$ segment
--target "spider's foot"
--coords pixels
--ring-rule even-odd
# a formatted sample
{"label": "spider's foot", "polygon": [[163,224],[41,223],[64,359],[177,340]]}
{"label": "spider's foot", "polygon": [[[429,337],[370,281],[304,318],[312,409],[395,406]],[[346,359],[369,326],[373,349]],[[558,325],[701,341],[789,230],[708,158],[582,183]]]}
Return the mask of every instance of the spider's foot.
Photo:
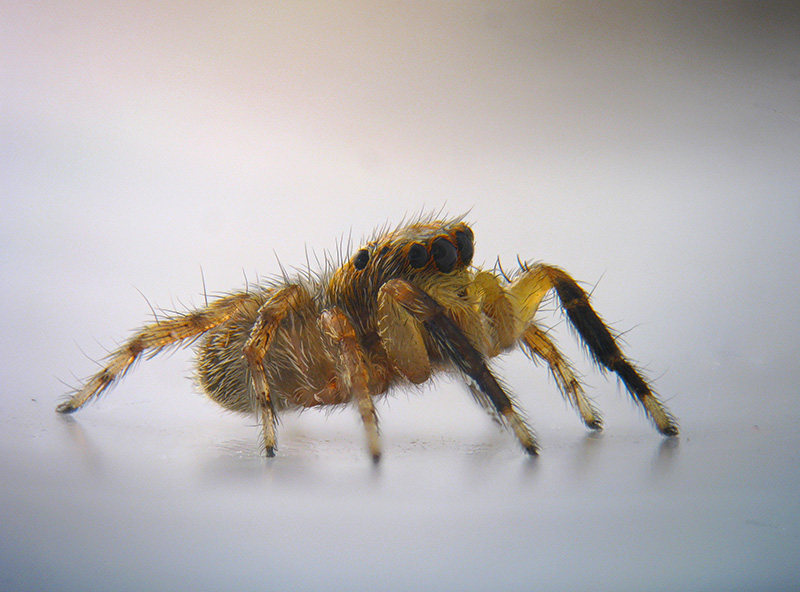
{"label": "spider's foot", "polygon": [[531,443],[524,446],[524,448],[525,452],[532,457],[538,457],[539,455],[539,450],[538,446],[534,443]]}
{"label": "spider's foot", "polygon": [[[651,414],[652,419],[658,432],[665,436],[670,437],[677,436],[679,433],[678,421],[659,403],[653,399],[657,405],[650,405],[647,409]],[[651,399],[646,402],[650,403]]]}
{"label": "spider's foot", "polygon": [[673,422],[663,427],[659,427],[658,430],[662,435],[669,437],[674,437],[679,435],[679,429],[676,423]]}
{"label": "spider's foot", "polygon": [[269,445],[265,447],[265,453],[266,457],[270,458],[274,458],[276,456],[275,447],[273,446],[269,446]]}
{"label": "spider's foot", "polygon": [[585,425],[590,429],[594,431],[601,431],[603,428],[603,422],[598,416],[597,418],[585,422]]}
{"label": "spider's foot", "polygon": [[75,412],[79,407],[73,405],[71,401],[66,401],[56,406],[56,412],[63,414],[67,414]]}
{"label": "spider's foot", "polygon": [[378,428],[377,425],[377,418],[373,409],[368,413],[363,416],[367,434],[367,448],[374,465],[378,465],[381,457],[381,448]]}
{"label": "spider's foot", "polygon": [[510,427],[525,451],[532,456],[538,456],[539,450],[535,437],[531,429],[521,417],[509,407],[505,414],[505,418],[510,423]]}

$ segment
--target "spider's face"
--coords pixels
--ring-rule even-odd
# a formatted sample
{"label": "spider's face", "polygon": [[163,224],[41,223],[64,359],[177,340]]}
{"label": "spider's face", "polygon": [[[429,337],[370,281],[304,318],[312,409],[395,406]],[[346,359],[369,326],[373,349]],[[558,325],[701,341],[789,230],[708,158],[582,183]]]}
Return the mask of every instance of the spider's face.
{"label": "spider's face", "polygon": [[363,304],[370,309],[382,284],[392,279],[403,279],[426,290],[430,290],[441,284],[451,285],[462,284],[468,275],[467,270],[474,254],[474,233],[466,223],[458,220],[449,222],[434,221],[414,223],[383,234],[359,249],[334,274],[330,283],[330,294],[337,303],[352,310],[351,304]]}
{"label": "spider's face", "polygon": [[[357,251],[348,263],[343,266],[342,270],[353,275],[353,280],[363,275],[401,277],[410,280],[415,276],[427,274],[450,274],[468,266],[472,260],[474,235],[471,229],[463,222],[451,224],[435,222],[413,224],[388,233],[372,241]],[[391,277],[384,277],[384,282]]]}

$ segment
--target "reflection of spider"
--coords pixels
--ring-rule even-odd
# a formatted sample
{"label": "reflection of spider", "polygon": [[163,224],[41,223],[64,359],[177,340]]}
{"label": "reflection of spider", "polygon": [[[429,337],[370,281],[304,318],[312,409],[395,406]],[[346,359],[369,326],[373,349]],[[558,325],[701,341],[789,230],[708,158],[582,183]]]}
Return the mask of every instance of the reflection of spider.
{"label": "reflection of spider", "polygon": [[107,365],[57,408],[62,414],[75,411],[113,385],[140,356],[151,357],[172,346],[187,345],[202,337],[198,352],[198,371],[200,387],[215,401],[229,410],[257,414],[261,419],[266,455],[274,456],[276,414],[282,410],[355,403],[366,429],[369,451],[376,462],[380,455],[377,420],[373,399],[396,385],[423,383],[440,371],[453,371],[464,377],[476,399],[512,431],[528,453],[536,456],[538,449],[533,433],[516,408],[512,398],[487,366],[487,360],[522,344],[527,353],[546,362],[565,398],[576,407],[587,427],[600,430],[602,422],[571,367],[534,316],[544,296],[554,289],[568,318],[599,366],[614,372],[664,436],[678,435],[677,423],[636,368],[624,356],[611,332],[590,306],[587,294],[570,276],[558,268],[541,264],[522,264],[512,277],[470,267],[473,251],[473,230],[461,220],[443,221],[424,219],[379,235],[331,273],[278,282],[222,297],[201,309],[159,320],[141,329],[109,357]]}

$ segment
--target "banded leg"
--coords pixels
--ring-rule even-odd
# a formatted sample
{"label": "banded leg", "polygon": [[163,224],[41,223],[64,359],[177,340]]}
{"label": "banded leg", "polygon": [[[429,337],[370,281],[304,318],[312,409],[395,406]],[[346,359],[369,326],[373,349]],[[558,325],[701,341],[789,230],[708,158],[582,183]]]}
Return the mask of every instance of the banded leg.
{"label": "banded leg", "polygon": [[124,376],[134,363],[143,355],[149,358],[172,346],[189,345],[201,335],[228,320],[242,307],[255,300],[258,296],[246,293],[238,293],[218,299],[205,308],[181,315],[164,319],[140,329],[124,344],[109,355],[107,364],[68,399],[57,406],[56,411],[60,413],[72,413],[109,389]]}
{"label": "banded leg", "polygon": [[264,359],[271,345],[278,327],[288,314],[297,312],[313,306],[313,301],[305,288],[297,285],[290,285],[274,292],[258,311],[258,316],[243,351],[249,367],[258,404],[258,412],[262,425],[265,454],[269,457],[275,456],[276,440],[276,417],[264,366]]}
{"label": "banded leg", "polygon": [[550,371],[565,399],[577,409],[587,427],[594,430],[602,430],[602,419],[598,411],[588,398],[569,361],[560,353],[555,344],[539,327],[532,325],[522,334],[521,341],[531,355],[537,356],[546,362]]}
{"label": "banded leg", "polygon": [[526,291],[536,296],[530,301],[537,306],[541,300],[542,290],[551,288],[555,290],[571,324],[577,331],[588,348],[595,362],[601,367],[615,372],[621,380],[632,397],[641,405],[660,433],[667,436],[677,435],[679,430],[676,420],[658,399],[638,369],[627,360],[609,329],[590,305],[588,295],[569,275],[559,268],[545,265],[537,265],[529,268],[525,265],[523,274],[508,289],[519,297],[524,297]]}
{"label": "banded leg", "polygon": [[525,450],[532,455],[538,455],[538,448],[532,431],[515,409],[509,396],[503,389],[489,369],[482,355],[469,341],[461,330],[446,313],[443,307],[430,296],[415,286],[403,280],[394,279],[387,282],[380,288],[386,297],[392,298],[422,324],[445,355],[465,374],[473,380],[481,394],[487,398],[502,421],[509,425]]}
{"label": "banded leg", "polygon": [[339,383],[339,388],[349,393],[355,401],[367,434],[367,442],[372,459],[376,463],[380,460],[381,452],[380,447],[377,414],[368,387],[368,379],[363,351],[356,336],[355,329],[345,315],[337,307],[322,313],[319,322],[323,331],[336,346],[339,356],[339,362],[337,368]]}

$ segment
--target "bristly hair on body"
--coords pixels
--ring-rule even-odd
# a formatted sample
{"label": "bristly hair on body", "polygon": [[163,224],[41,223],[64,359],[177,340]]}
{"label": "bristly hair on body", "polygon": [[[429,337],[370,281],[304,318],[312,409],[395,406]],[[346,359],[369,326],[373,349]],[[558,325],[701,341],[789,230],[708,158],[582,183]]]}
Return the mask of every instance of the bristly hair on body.
{"label": "bristly hair on body", "polygon": [[623,353],[619,341],[593,309],[588,295],[568,273],[549,264],[519,262],[519,269],[507,274],[498,261],[490,271],[474,266],[475,235],[463,216],[445,218],[440,213],[416,215],[396,226],[385,225],[354,250],[350,238],[336,242],[335,252],[306,253],[305,266],[289,271],[278,261],[279,275],[247,284],[244,289],[209,300],[204,286],[205,306],[187,312],[163,314],[152,324],[146,325],[110,354],[101,369],[56,408],[60,413],[72,413],[114,386],[139,359],[196,343],[198,385],[210,398],[228,410],[255,414],[260,420],[266,456],[275,455],[277,418],[283,411],[351,405],[357,409],[365,428],[369,453],[376,462],[381,453],[375,400],[396,388],[424,384],[442,372],[462,378],[478,402],[511,431],[527,453],[537,455],[539,448],[533,432],[509,389],[490,367],[491,359],[520,346],[533,360],[544,360],[562,394],[590,429],[600,429],[603,422],[572,366],[536,318],[543,300],[552,293],[598,368],[616,373],[625,389],[665,437],[678,434],[677,422],[655,395],[648,381]]}

